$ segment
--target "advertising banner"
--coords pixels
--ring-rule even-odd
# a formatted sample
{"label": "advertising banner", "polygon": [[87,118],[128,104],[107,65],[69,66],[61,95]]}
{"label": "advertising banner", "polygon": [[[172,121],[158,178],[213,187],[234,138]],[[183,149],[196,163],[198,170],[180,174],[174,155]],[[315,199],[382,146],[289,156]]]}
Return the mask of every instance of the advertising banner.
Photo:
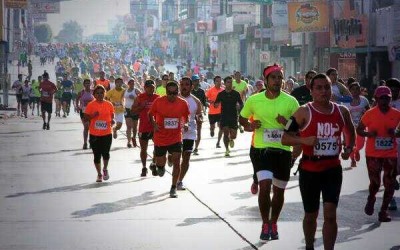
{"label": "advertising banner", "polygon": [[5,0],[5,8],[23,9],[26,9],[28,5],[28,1],[26,0]]}
{"label": "advertising banner", "polygon": [[323,2],[312,1],[308,2],[292,2],[288,3],[289,30],[291,32],[324,32],[329,31],[329,15],[328,2]]}

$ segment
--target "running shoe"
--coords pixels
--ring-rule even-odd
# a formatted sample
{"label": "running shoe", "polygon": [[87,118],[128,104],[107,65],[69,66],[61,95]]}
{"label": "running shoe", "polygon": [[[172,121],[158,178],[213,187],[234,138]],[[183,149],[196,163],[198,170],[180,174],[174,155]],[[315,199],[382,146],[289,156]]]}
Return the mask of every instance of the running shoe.
{"label": "running shoe", "polygon": [[97,182],[102,182],[102,175],[98,175],[96,181]]}
{"label": "running shoe", "polygon": [[151,163],[149,167],[151,171],[153,176],[157,176],[158,174],[157,170],[156,165],[155,163]]}
{"label": "running shoe", "polygon": [[177,190],[186,190],[186,187],[184,186],[182,181],[181,181],[177,183]]}
{"label": "running shoe", "polygon": [[260,236],[260,240],[264,241],[268,241],[270,238],[269,224],[268,223],[264,223],[262,226],[262,230]]}
{"label": "running shoe", "polygon": [[229,157],[230,155],[230,151],[228,150],[226,150],[225,155],[225,157]]}
{"label": "running shoe", "polygon": [[388,209],[388,210],[392,211],[396,211],[397,209],[397,205],[395,197],[394,196],[389,204]]}
{"label": "running shoe", "polygon": [[118,136],[117,131],[118,130],[113,129],[113,138],[116,139],[117,139]]}
{"label": "running shoe", "polygon": [[214,130],[210,130],[210,136],[213,137],[214,137]]}
{"label": "running shoe", "polygon": [[46,130],[50,130],[50,126],[48,122],[46,125]]}
{"label": "running shoe", "polygon": [[239,129],[240,133],[244,133],[244,130],[242,126],[239,126]]}
{"label": "running shoe", "polygon": [[171,187],[170,192],[170,198],[177,198],[178,196],[176,192],[176,187]]}
{"label": "running shoe", "polygon": [[254,195],[258,193],[258,184],[254,182],[253,182],[251,186],[251,193]]}
{"label": "running shoe", "polygon": [[132,144],[130,143],[128,143],[127,146],[128,148],[132,148]]}
{"label": "running shoe", "polygon": [[229,142],[229,145],[232,149],[234,146],[235,145],[234,140],[231,139]]}
{"label": "running shoe", "polygon": [[220,144],[218,142],[216,145],[216,148],[221,148]]}
{"label": "running shoe", "polygon": [[198,153],[198,149],[194,149],[193,151],[193,155],[200,155]]}
{"label": "running shoe", "polygon": [[45,124],[47,123],[43,123],[43,130],[45,130],[47,125]]}
{"label": "running shoe", "polygon": [[374,212],[374,204],[376,199],[375,197],[373,198],[368,197],[367,203],[364,209],[365,214],[369,215],[370,217]]}
{"label": "running shoe", "polygon": [[141,177],[146,177],[147,175],[148,170],[147,169],[145,166],[143,169],[142,167]]}
{"label": "running shoe", "polygon": [[270,231],[271,229],[270,234],[271,240],[278,240],[279,238],[278,229],[277,227],[277,223],[271,223],[271,227]]}
{"label": "running shoe", "polygon": [[66,118],[67,117],[65,113],[63,114],[63,118]]}
{"label": "running shoe", "polygon": [[389,222],[391,221],[391,217],[389,215],[386,211],[382,211],[380,212],[379,213],[378,218],[380,222]]}
{"label": "running shoe", "polygon": [[158,176],[163,177],[165,173],[165,167],[158,167],[157,165],[157,172]]}
{"label": "running shoe", "polygon": [[137,147],[137,144],[136,139],[133,138],[131,139],[133,147]]}
{"label": "running shoe", "polygon": [[105,181],[109,179],[109,174],[107,169],[103,169],[103,180],[105,180]]}
{"label": "running shoe", "polygon": [[87,143],[84,143],[83,145],[83,149],[86,150],[88,148]]}

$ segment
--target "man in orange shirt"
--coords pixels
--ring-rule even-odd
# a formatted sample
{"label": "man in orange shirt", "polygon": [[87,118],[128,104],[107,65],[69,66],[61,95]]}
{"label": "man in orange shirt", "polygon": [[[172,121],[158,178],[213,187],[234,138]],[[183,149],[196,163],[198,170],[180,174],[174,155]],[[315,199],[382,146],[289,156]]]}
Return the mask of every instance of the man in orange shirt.
{"label": "man in orange shirt", "polygon": [[379,222],[390,222],[391,218],[387,212],[389,204],[392,199],[394,192],[397,163],[397,143],[395,138],[400,136],[400,131],[398,128],[400,121],[400,112],[389,105],[391,100],[392,94],[390,89],[386,86],[379,86],[375,91],[374,95],[377,105],[366,112],[362,117],[357,128],[357,134],[364,137],[367,137],[365,155],[370,182],[369,187],[369,194],[364,211],[368,216],[374,214],[374,206],[376,199],[376,195],[379,190],[381,183],[381,173],[383,169],[383,184],[385,188],[381,209],[378,215]]}
{"label": "man in orange shirt", "polygon": [[177,198],[176,187],[180,173],[180,161],[182,149],[182,120],[184,124],[183,128],[186,132],[188,129],[188,122],[190,113],[188,104],[185,100],[178,96],[178,83],[175,81],[169,81],[166,86],[166,96],[163,96],[155,100],[149,111],[149,118],[154,130],[154,146],[158,176],[162,177],[165,172],[166,156],[167,150],[172,156],[173,169],[172,176],[172,185],[170,191],[170,198]]}
{"label": "man in orange shirt", "polygon": [[222,131],[220,127],[221,111],[221,106],[215,107],[214,108],[214,103],[218,95],[218,93],[222,92],[224,90],[221,85],[222,81],[222,77],[218,75],[214,77],[214,86],[211,88],[206,92],[206,96],[210,105],[209,106],[209,110],[208,115],[210,126],[210,134],[212,138],[214,136],[215,124],[217,123],[219,128],[218,135],[218,137],[216,147],[220,149],[220,141],[222,137]]}
{"label": "man in orange shirt", "polygon": [[102,85],[106,90],[106,91],[110,90],[110,81],[107,79],[105,79],[105,73],[106,72],[102,71],[98,74],[100,74],[100,78],[96,80],[95,81],[95,85]]}

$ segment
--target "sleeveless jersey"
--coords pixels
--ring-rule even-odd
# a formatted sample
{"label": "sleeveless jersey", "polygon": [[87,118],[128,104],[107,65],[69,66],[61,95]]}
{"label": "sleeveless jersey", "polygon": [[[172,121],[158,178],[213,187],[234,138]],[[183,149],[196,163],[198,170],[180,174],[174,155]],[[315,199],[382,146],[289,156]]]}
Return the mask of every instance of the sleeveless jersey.
{"label": "sleeveless jersey", "polygon": [[137,97],[135,89],[132,89],[129,93],[129,89],[126,89],[124,94],[125,104],[125,108],[130,109],[131,109],[132,106],[134,102],[134,99],[129,98],[130,95],[131,97],[131,95],[135,98]]}
{"label": "sleeveless jersey", "polygon": [[183,139],[194,140],[198,139],[197,138],[197,129],[196,114],[198,107],[198,106],[193,96],[189,95],[188,97],[181,97],[186,100],[189,106],[189,113],[190,111],[188,126],[188,131],[183,131]]}
{"label": "sleeveless jersey", "polygon": [[317,144],[313,146],[302,145],[303,155],[312,157],[325,156],[329,156],[329,159],[323,159],[315,161],[309,160],[302,160],[301,164],[301,168],[308,171],[319,172],[339,166],[340,162],[339,155],[341,151],[341,135],[344,125],[344,120],[338,105],[332,102],[333,108],[330,114],[324,114],[316,110],[311,103],[306,104],[309,111],[310,118],[308,123],[304,129],[300,130],[300,136],[302,137],[317,136],[318,140]]}

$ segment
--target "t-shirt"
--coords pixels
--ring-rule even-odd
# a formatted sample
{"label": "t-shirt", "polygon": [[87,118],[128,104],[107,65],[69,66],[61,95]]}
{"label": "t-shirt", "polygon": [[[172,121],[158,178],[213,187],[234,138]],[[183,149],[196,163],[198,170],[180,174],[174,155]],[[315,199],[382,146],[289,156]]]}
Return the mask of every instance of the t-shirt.
{"label": "t-shirt", "polygon": [[299,103],[299,105],[303,105],[307,103],[312,101],[312,97],[309,90],[306,85],[303,85],[295,89],[291,92],[291,95],[296,98],[296,99]]}
{"label": "t-shirt", "polygon": [[160,85],[160,86],[156,88],[156,94],[160,96],[165,96],[166,94],[166,87],[162,85]]}
{"label": "t-shirt", "polygon": [[212,115],[216,114],[220,114],[221,112],[221,106],[219,105],[218,107],[214,107],[213,103],[216,99],[218,94],[224,90],[222,87],[218,88],[216,88],[215,86],[211,88],[206,92],[206,96],[209,102],[212,102],[209,107],[209,109],[208,114]]}
{"label": "t-shirt", "polygon": [[255,94],[249,97],[240,113],[241,116],[248,119],[251,117],[255,120],[261,120],[261,127],[253,132],[252,142],[252,146],[256,148],[263,148],[270,147],[282,149],[287,151],[291,151],[291,147],[282,145],[281,140],[285,126],[280,123],[276,120],[278,114],[282,116],[287,120],[292,116],[299,106],[299,105],[296,99],[285,92],[281,91],[278,97],[271,99],[267,98],[265,92]]}
{"label": "t-shirt", "polygon": [[41,92],[41,102],[50,103],[52,103],[54,94],[57,90],[57,89],[56,85],[48,80],[44,80],[40,83],[39,87]]}
{"label": "t-shirt", "polygon": [[40,97],[41,93],[40,95],[40,87],[39,89],[40,84],[39,81],[32,81],[31,88],[32,86],[32,96],[35,97]]}
{"label": "t-shirt", "polygon": [[144,104],[144,109],[140,111],[139,116],[139,127],[138,129],[139,133],[153,132],[153,127],[149,120],[148,113],[155,99],[156,99],[160,96],[156,94],[154,94],[150,96],[146,93],[142,93],[138,95],[137,100],[137,101],[140,107]]}
{"label": "t-shirt", "polygon": [[119,114],[125,112],[123,100],[124,89],[119,90],[115,89],[113,89],[106,92],[106,98],[113,104],[115,109],[115,113]]}
{"label": "t-shirt", "polygon": [[99,114],[98,116],[90,120],[89,128],[89,132],[91,135],[98,136],[103,136],[111,134],[112,132],[111,124],[112,118],[114,112],[114,108],[111,102],[105,100],[101,102],[96,101],[98,100],[92,100],[87,106],[85,110],[85,114],[92,116],[96,111],[100,113]]}
{"label": "t-shirt", "polygon": [[360,96],[360,103],[357,105],[352,105],[351,102],[347,103],[344,103],[344,104],[349,110],[351,117],[353,121],[354,126],[356,126],[357,127],[360,121],[362,116],[369,107],[369,103],[368,99],[363,96]]}
{"label": "t-shirt", "polygon": [[242,80],[238,83],[235,79],[233,79],[232,84],[232,88],[238,92],[239,92],[240,96],[243,98],[244,98],[246,94],[245,91],[247,89],[247,85],[246,81]]}
{"label": "t-shirt", "polygon": [[220,103],[221,111],[221,119],[232,121],[238,120],[237,119],[237,106],[238,102],[241,107],[244,105],[241,98],[239,92],[232,90],[228,92],[225,90],[221,91],[223,92],[218,93],[217,98],[215,102]]}
{"label": "t-shirt", "polygon": [[366,142],[366,148],[365,153],[367,157],[376,157],[380,158],[393,157],[397,157],[397,143],[395,137],[388,135],[388,129],[392,128],[394,130],[400,121],[400,111],[392,108],[385,114],[381,112],[379,108],[376,106],[369,110],[362,116],[361,121],[364,124],[368,131],[377,131],[377,137],[367,137]]}
{"label": "t-shirt", "polygon": [[205,91],[203,89],[199,88],[197,89],[192,89],[191,93],[196,97],[199,99],[203,106],[206,106],[207,104],[207,99],[205,93]]}
{"label": "t-shirt", "polygon": [[110,84],[108,79],[100,80],[102,79],[98,79],[95,81],[95,85],[103,85],[101,86],[105,87],[106,90],[109,90],[110,88]]}
{"label": "t-shirt", "polygon": [[61,82],[62,88],[63,86],[63,91],[65,92],[72,93],[72,88],[73,84],[72,81],[68,80],[65,80]]}
{"label": "t-shirt", "polygon": [[185,123],[188,121],[189,111],[188,103],[183,99],[181,97],[177,97],[175,101],[173,102],[168,101],[167,97],[164,96],[156,99],[150,109],[149,113],[155,117],[155,121],[159,129],[158,131],[154,131],[154,144],[157,146],[166,146],[174,144],[182,141],[182,119]]}

